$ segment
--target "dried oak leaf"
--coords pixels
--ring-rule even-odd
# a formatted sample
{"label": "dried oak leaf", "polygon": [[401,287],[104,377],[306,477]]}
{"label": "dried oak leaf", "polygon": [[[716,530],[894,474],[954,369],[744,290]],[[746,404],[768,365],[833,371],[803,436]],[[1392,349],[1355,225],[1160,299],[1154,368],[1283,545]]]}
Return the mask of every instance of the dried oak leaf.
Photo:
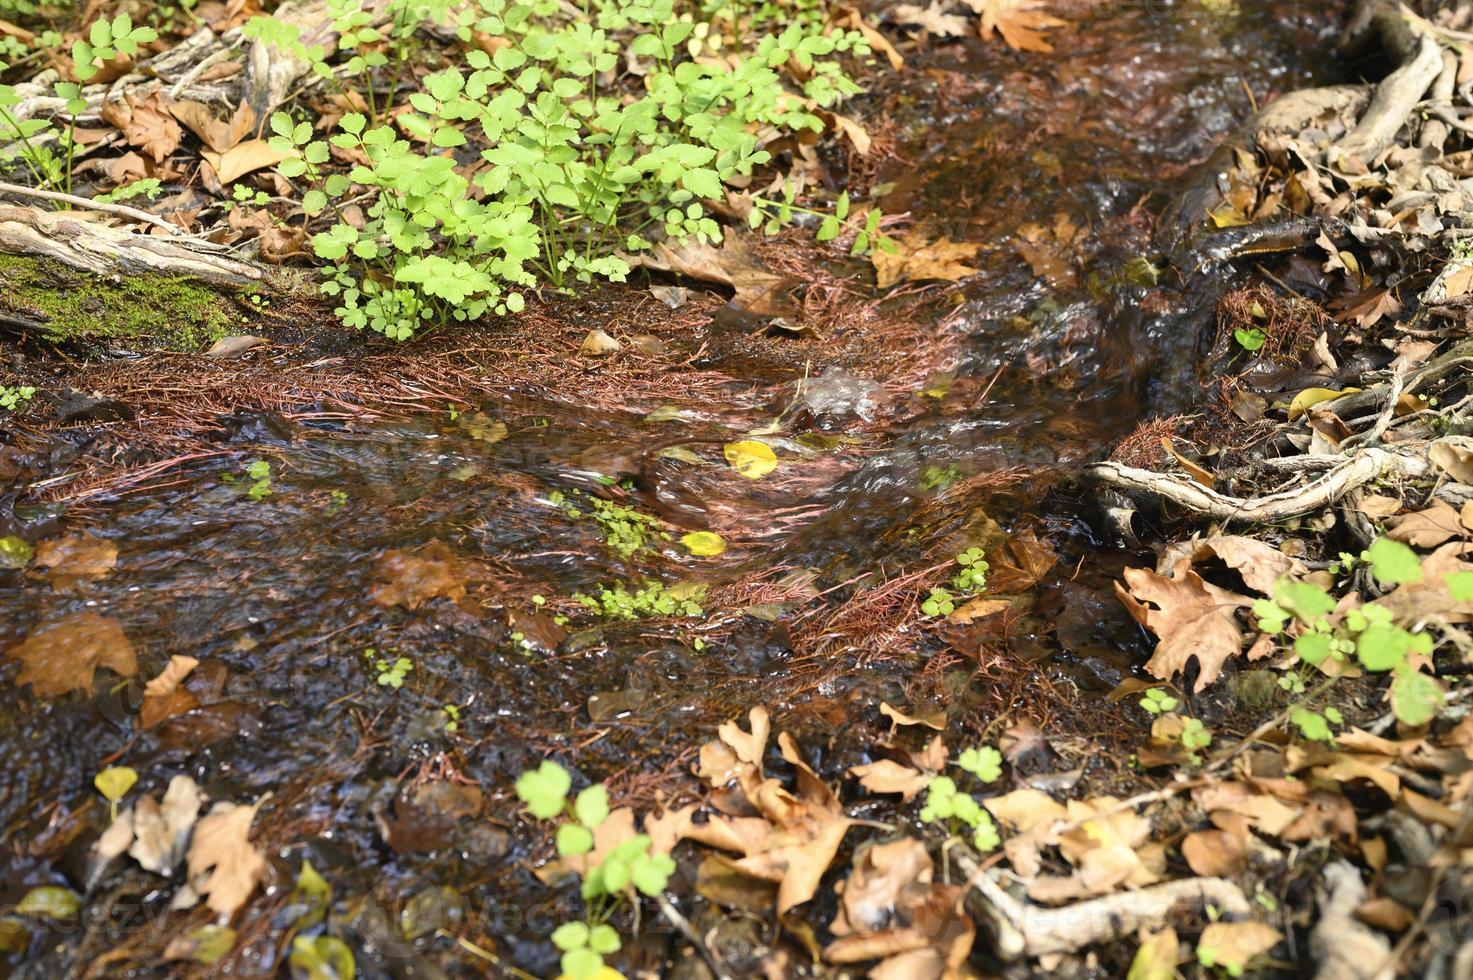
{"label": "dried oak leaf", "polygon": [[1239,976],[1254,958],[1268,952],[1284,938],[1279,931],[1264,923],[1245,921],[1241,922],[1214,922],[1205,927],[1198,942],[1198,957],[1204,964],[1210,963]]}
{"label": "dried oak leaf", "polygon": [[1042,32],[1051,28],[1065,26],[1067,22],[1043,12],[1040,8],[1045,7],[1045,0],[965,0],[966,4],[981,17],[980,36],[985,39],[996,33],[1013,49],[1049,54],[1055,49],[1045,40]]}
{"label": "dried oak leaf", "polygon": [[993,593],[1012,594],[1023,592],[1037,585],[1057,563],[1057,552],[1046,542],[1040,541],[1032,528],[1025,528],[988,554],[989,568],[987,574],[988,590]]}
{"label": "dried oak leaf", "polygon": [[400,605],[412,610],[433,598],[442,597],[457,601],[465,597],[466,592],[459,560],[442,541],[432,541],[416,551],[391,549],[382,556],[375,569],[375,575],[383,581],[371,592],[371,601],[382,606]]}
{"label": "dried oak leaf", "polygon": [[188,776],[176,775],[171,781],[160,804],[147,794],[137,802],[131,812],[134,838],[128,852],[144,869],[163,875],[171,874],[183,856],[185,842],[195,824],[203,800],[198,785]]}
{"label": "dried oak leaf", "polygon": [[267,140],[256,138],[239,143],[222,152],[203,150],[201,155],[215,171],[220,183],[226,185],[256,170],[275,166],[288,158],[297,155],[295,150],[280,150],[271,146]]}
{"label": "dried oak leaf", "polygon": [[115,567],[119,550],[112,541],[83,533],[74,536],[42,542],[36,550],[36,564],[50,569],[48,577],[55,591],[71,591],[81,584],[102,579]]}
{"label": "dried oak leaf", "polygon": [[1153,656],[1146,666],[1153,676],[1168,679],[1184,670],[1192,657],[1196,657],[1201,667],[1195,690],[1204,689],[1218,677],[1226,660],[1241,651],[1244,637],[1234,611],[1252,605],[1246,597],[1206,584],[1199,575],[1190,569],[1190,559],[1184,559],[1177,565],[1175,578],[1168,578],[1146,569],[1127,569],[1124,573],[1128,589],[1116,583],[1116,595],[1133,617],[1160,639]]}
{"label": "dried oak leaf", "polygon": [[1193,872],[1200,876],[1219,877],[1230,877],[1243,871],[1246,865],[1244,842],[1239,836],[1220,830],[1201,830],[1188,834],[1181,845],[1182,854]]}
{"label": "dried oak leaf", "polygon": [[964,264],[962,260],[974,258],[980,246],[974,244],[953,242],[945,235],[929,243],[920,231],[916,230],[897,244],[895,253],[877,250],[870,257],[876,271],[878,288],[884,289],[904,281],[955,281],[973,274],[978,270]]}
{"label": "dried oak leaf", "polygon": [[868,972],[870,980],[935,980],[963,976],[962,968],[970,953],[975,939],[975,928],[970,918],[962,909],[965,886],[932,883],[928,886],[917,886],[906,890],[896,911],[895,925],[878,932],[840,937],[823,949],[823,959],[838,964],[860,963],[879,958],[884,960]]}
{"label": "dried oak leaf", "polygon": [[121,625],[115,620],[90,611],[69,615],[39,628],[24,641],[6,652],[6,659],[21,661],[22,668],[15,681],[17,686],[29,684],[37,696],[52,697],[76,690],[91,693],[96,668],[103,665],[124,676],[133,676],[138,670],[136,654]]}
{"label": "dried oak leaf", "polygon": [[143,102],[130,95],[124,95],[122,101],[105,101],[99,113],[102,120],[119,128],[130,145],[137,147],[159,164],[169,157],[178,146],[182,137],[182,130],[178,122],[163,104],[158,93],[154,93]]}
{"label": "dried oak leaf", "polygon": [[230,916],[242,906],[265,874],[267,862],[262,853],[249,842],[250,826],[267,795],[253,805],[241,805],[228,802],[216,803],[209,813],[197,822],[187,855],[189,877],[197,893],[206,896],[208,907],[220,915]]}

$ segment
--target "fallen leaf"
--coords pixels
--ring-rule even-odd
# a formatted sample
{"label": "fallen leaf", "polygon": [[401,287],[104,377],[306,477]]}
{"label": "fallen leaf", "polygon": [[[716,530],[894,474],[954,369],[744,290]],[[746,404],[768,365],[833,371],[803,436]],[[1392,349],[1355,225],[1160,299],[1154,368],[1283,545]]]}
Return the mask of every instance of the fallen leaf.
{"label": "fallen leaf", "polygon": [[955,609],[948,617],[948,621],[959,624],[968,625],[977,620],[991,616],[1009,609],[1012,605],[1012,600],[978,597],[970,600]]}
{"label": "fallen leaf", "polygon": [[1395,519],[1391,524],[1387,535],[1391,538],[1420,548],[1434,548],[1455,537],[1463,537],[1466,531],[1458,511],[1441,499],[1434,499],[1431,505],[1423,510],[1407,514]]}
{"label": "fallen leaf", "polygon": [[1003,842],[1003,850],[1015,872],[1026,880],[1036,877],[1041,869],[1041,848],[1052,845],[1056,839],[1051,832],[1051,826],[1067,817],[1067,810],[1041,790],[1027,788],[983,800],[983,805],[1003,828],[1012,831]]}
{"label": "fallen leaf", "polygon": [[1140,943],[1127,975],[1127,980],[1173,980],[1177,975],[1177,965],[1179,958],[1179,940],[1174,929],[1168,926],[1161,931],[1153,933],[1142,932]]}
{"label": "fallen leaf", "polygon": [[1238,837],[1220,830],[1202,830],[1188,834],[1181,844],[1182,854],[1192,871],[1200,876],[1217,877],[1232,877],[1245,869],[1246,861],[1243,842]]}
{"label": "fallen leaf", "polygon": [[751,440],[744,440],[726,444],[723,448],[723,453],[730,466],[743,476],[753,480],[760,479],[772,472],[777,466],[777,459],[772,449],[766,444]]}
{"label": "fallen leaf", "polygon": [[221,184],[227,185],[252,172],[279,164],[284,160],[297,155],[295,150],[279,150],[271,146],[267,140],[258,138],[242,142],[222,152],[203,150],[200,154],[214,169]]}
{"label": "fallen leaf", "polygon": [[947,723],[944,710],[937,708],[915,716],[909,715],[885,702],[881,702],[880,713],[890,719],[893,731],[898,726],[925,726],[937,731],[945,731]]}
{"label": "fallen leaf", "polygon": [[143,102],[126,93],[120,101],[104,101],[99,113],[102,120],[119,128],[129,144],[137,147],[159,164],[173,153],[182,138],[182,130],[178,122],[161,102],[159,93],[155,92]]}
{"label": "fallen leaf", "polygon": [[1010,48],[1049,54],[1053,49],[1044,38],[1042,32],[1051,28],[1064,26],[1066,22],[1042,11],[1046,0],[965,0],[968,6],[981,16],[980,35],[984,40],[997,33]]}
{"label": "fallen leaf", "polygon": [[1209,471],[1189,459],[1177,451],[1169,437],[1162,437],[1161,442],[1162,447],[1176,460],[1196,483],[1209,489],[1215,489],[1216,483],[1215,476]]}
{"label": "fallen leaf", "polygon": [[849,774],[859,778],[861,785],[873,793],[888,794],[897,793],[902,796],[902,802],[907,802],[926,788],[933,776],[890,760],[879,760],[873,763],[863,764],[849,768]]}
{"label": "fallen leaf", "polygon": [[747,237],[734,232],[727,232],[720,248],[691,238],[677,248],[671,248],[667,243],[657,243],[652,254],[641,254],[631,259],[629,264],[668,272],[695,279],[721,283],[735,290],[734,305],[753,314],[773,316],[780,315],[786,307],[781,291],[795,284],[789,277],[768,270],[753,256]]}
{"label": "fallen leaf", "polygon": [[1288,411],[1288,420],[1293,421],[1313,406],[1332,401],[1353,393],[1360,392],[1360,388],[1349,387],[1339,390],[1323,388],[1310,388],[1302,390],[1292,399]]}
{"label": "fallen leaf", "polygon": [[112,541],[84,533],[77,535],[43,542],[37,546],[35,564],[51,569],[48,577],[55,591],[71,591],[81,584],[101,580],[114,568],[117,562],[118,548]]}
{"label": "fallen leaf", "polygon": [[196,825],[187,853],[189,879],[198,894],[206,897],[208,907],[219,915],[230,917],[242,906],[266,873],[267,862],[262,853],[249,842],[250,827],[258,810],[268,798],[269,794],[250,806],[220,801]]}
{"label": "fallen leaf", "polygon": [[1428,457],[1435,466],[1458,483],[1473,484],[1473,440],[1466,437],[1445,437],[1434,442],[1428,452]]}
{"label": "fallen leaf", "polygon": [[138,666],[135,652],[119,622],[92,612],[73,613],[40,627],[20,644],[6,651],[5,659],[21,661],[23,667],[14,682],[18,686],[30,684],[34,693],[42,697],[57,696],[75,690],[91,694],[96,669],[103,665],[121,675],[130,677],[137,673]]}
{"label": "fallen leaf", "polygon": [[1283,577],[1299,578],[1309,571],[1302,562],[1285,554],[1267,543],[1248,537],[1229,535],[1215,535],[1210,537],[1172,545],[1164,550],[1158,564],[1158,571],[1175,568],[1184,556],[1194,563],[1216,557],[1229,567],[1237,571],[1249,588],[1266,595],[1271,595],[1278,580]]}
{"label": "fallen leaf", "polygon": [[221,338],[217,341],[205,352],[204,356],[213,358],[224,359],[236,357],[256,347],[270,343],[265,338],[246,335],[235,335]]}
{"label": "fallen leaf", "polygon": [[992,593],[1017,594],[1032,588],[1044,578],[1057,562],[1057,552],[1046,542],[1040,541],[1031,527],[1026,527],[1007,539],[1001,546],[992,548],[987,555],[989,566],[986,577],[988,589]]}
{"label": "fallen leaf", "polygon": [[243,100],[228,121],[219,119],[210,107],[200,102],[185,100],[172,103],[168,107],[171,114],[193,132],[213,153],[222,154],[238,144],[254,130],[256,119],[255,112],[247,101]]}
{"label": "fallen leaf", "polygon": [[1167,578],[1147,569],[1126,569],[1124,573],[1128,589],[1116,583],[1116,593],[1134,619],[1157,635],[1159,642],[1146,668],[1154,676],[1167,680],[1184,670],[1195,656],[1201,669],[1194,690],[1201,690],[1215,681],[1227,659],[1241,651],[1244,635],[1234,614],[1236,609],[1252,606],[1247,598],[1209,585],[1188,566],[1190,561],[1184,559],[1177,569],[1177,578]]}
{"label": "fallen leaf", "polygon": [[143,702],[140,711],[140,726],[146,730],[152,728],[166,720],[194,709],[199,703],[195,696],[182,686],[182,682],[198,665],[199,661],[194,657],[176,654],[172,656],[162,672],[145,685]]}
{"label": "fallen leaf", "polygon": [[897,918],[902,894],[915,885],[928,885],[932,880],[933,864],[924,843],[912,838],[903,838],[893,841],[863,845],[856,851],[850,876],[839,885],[840,909],[830,928],[835,936],[874,932],[884,928]]}
{"label": "fallen leaf", "polygon": [[376,605],[387,606],[399,605],[412,610],[433,598],[442,597],[457,601],[467,596],[458,559],[443,542],[435,540],[415,551],[391,549],[381,557],[375,569],[376,576],[384,581],[373,589],[369,597]]}
{"label": "fallen leaf", "polygon": [[964,17],[948,13],[945,6],[938,2],[933,2],[924,7],[908,3],[895,5],[891,10],[891,15],[896,24],[904,26],[914,26],[933,36],[940,37],[961,37],[970,33],[968,23]]}
{"label": "fallen leaf", "polygon": [[203,800],[197,784],[189,776],[177,775],[172,778],[160,805],[150,796],[145,796],[133,807],[132,820],[134,838],[128,852],[144,869],[163,875],[170,875],[179,864]]}
{"label": "fallen leaf", "polygon": [[600,356],[620,350],[624,346],[619,341],[601,329],[596,328],[589,331],[580,345],[579,354],[586,356]]}
{"label": "fallen leaf", "polygon": [[721,536],[713,532],[705,531],[688,532],[680,538],[681,543],[691,555],[699,557],[715,557],[727,551],[727,543]]}
{"label": "fallen leaf", "polygon": [[1359,511],[1369,517],[1376,519],[1388,517],[1396,514],[1404,506],[1399,498],[1379,495],[1369,495],[1362,498],[1357,502],[1356,506]]}
{"label": "fallen leaf", "polygon": [[1197,949],[1199,959],[1203,964],[1222,968],[1235,975],[1241,974],[1255,957],[1265,954],[1282,940],[1282,933],[1264,923],[1245,921],[1241,922],[1218,922],[1207,924],[1199,939]]}
{"label": "fallen leaf", "polygon": [[876,270],[878,287],[884,289],[904,281],[955,281],[973,274],[978,270],[963,264],[962,260],[973,258],[980,247],[974,244],[952,242],[945,236],[928,243],[920,230],[915,230],[904,240],[897,242],[897,251],[893,253],[877,249],[870,257]]}

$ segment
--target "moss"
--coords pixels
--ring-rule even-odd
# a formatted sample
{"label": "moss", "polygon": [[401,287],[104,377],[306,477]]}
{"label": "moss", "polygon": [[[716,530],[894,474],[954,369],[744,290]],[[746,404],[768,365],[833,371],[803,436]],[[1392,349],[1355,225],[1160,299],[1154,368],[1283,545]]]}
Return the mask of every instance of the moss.
{"label": "moss", "polygon": [[0,254],[0,315],[33,326],[54,341],[125,340],[151,348],[190,351],[207,346],[238,329],[241,318],[228,297],[185,279],[149,274],[111,278],[81,273],[51,261],[31,257]]}

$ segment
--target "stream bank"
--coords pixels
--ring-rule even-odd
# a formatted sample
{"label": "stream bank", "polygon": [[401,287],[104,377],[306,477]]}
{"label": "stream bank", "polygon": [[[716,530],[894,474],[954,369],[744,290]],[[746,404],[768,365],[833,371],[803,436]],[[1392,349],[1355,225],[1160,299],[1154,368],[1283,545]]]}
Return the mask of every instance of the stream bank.
{"label": "stream bank", "polygon": [[[552,976],[551,925],[573,916],[578,890],[544,883],[547,833],[519,811],[512,781],[552,757],[641,813],[705,798],[691,772],[706,736],[761,704],[829,782],[885,756],[887,738],[917,750],[931,732],[1005,746],[1013,788],[1125,797],[1156,785],[1126,758],[1139,740],[1140,708],[1100,696],[1136,678],[1152,644],[1116,604],[1112,582],[1143,557],[1099,538],[1090,505],[1056,484],[1079,466],[1152,425],[1202,405],[1199,365],[1217,337],[1218,297],[1246,281],[1228,264],[1174,274],[1151,220],[1255,105],[1338,75],[1306,53],[1324,49],[1336,23],[1317,5],[1243,3],[1229,16],[1204,4],[1110,7],[1078,14],[1049,59],[975,42],[930,47],[913,71],[876,80],[866,113],[882,121],[871,190],[914,228],[980,245],[961,283],[874,293],[866,264],[816,250],[799,233],[754,248],[764,265],[790,283],[793,308],[778,326],[686,281],[682,305],[635,286],[533,304],[527,314],[394,347],[279,314],[264,343],[228,359],[172,353],[62,359],[24,346],[10,369],[48,393],[8,429],[7,464],[15,470],[7,531],[29,542],[83,539],[93,572],[76,572],[77,556],[0,574],[0,646],[13,652],[41,635],[77,643],[97,613],[123,625],[139,669],[125,685],[102,673],[90,697],[37,698],[36,683],[7,689],[13,773],[0,813],[13,847],[5,887],[18,900],[39,885],[73,888],[101,913],[76,925],[30,917],[12,955],[21,974],[167,972],[164,946],[215,919],[206,908],[168,913],[169,889],[137,866],[88,867],[88,848],[107,822],[91,781],[107,765],[131,766],[152,794],[186,774],[214,800],[266,801],[251,836],[267,860],[263,889],[232,919],[231,972],[267,976],[280,969],[298,928],[281,926],[304,858],[332,887],[327,933],[349,944],[361,973],[478,975],[487,961]],[[686,853],[672,891],[734,975],[805,962],[802,921],[725,913],[744,899],[699,886],[698,854]],[[992,613],[964,622],[922,608],[968,547],[987,551]],[[598,618],[575,597],[654,580],[700,615]],[[622,968],[709,970],[685,935],[630,928]],[[142,727],[140,687],[178,655],[193,657],[188,708]],[[756,432],[774,449],[777,469],[755,481],[729,468],[723,446]],[[1215,692],[1199,706],[1223,740],[1254,727]],[[1056,963],[1078,975],[1122,973],[1133,948]],[[869,796],[853,814],[914,827],[904,810]],[[676,542],[696,531],[719,534],[727,550],[706,558]],[[824,891],[804,914],[820,930],[837,901]],[[612,354],[578,353],[593,330],[621,343]],[[1284,705],[1272,683],[1249,708]],[[1268,875],[1265,895],[1303,886]]]}

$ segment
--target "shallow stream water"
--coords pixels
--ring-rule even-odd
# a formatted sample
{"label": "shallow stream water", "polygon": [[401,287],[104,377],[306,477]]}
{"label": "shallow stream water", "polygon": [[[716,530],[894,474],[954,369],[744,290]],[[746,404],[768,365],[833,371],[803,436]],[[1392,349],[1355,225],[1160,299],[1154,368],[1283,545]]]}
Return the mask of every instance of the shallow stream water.
{"label": "shallow stream water", "polygon": [[[166,916],[170,890],[137,869],[110,868],[91,882],[84,852],[106,821],[91,780],[107,764],[131,765],[155,793],[176,773],[190,773],[214,799],[274,798],[261,824],[283,884],[304,855],[329,880],[362,936],[358,969],[369,975],[479,974],[486,966],[446,942],[402,943],[404,903],[443,885],[483,918],[476,939],[539,975],[554,965],[543,922],[524,913],[559,901],[527,869],[546,849],[516,816],[510,783],[549,754],[644,804],[722,721],[763,703],[811,749],[826,776],[859,760],[878,728],[876,706],[920,693],[974,721],[1010,697],[968,661],[967,638],[911,628],[848,629],[835,612],[865,590],[924,570],[949,540],[990,520],[1037,533],[1062,559],[1037,590],[1039,615],[1006,650],[1069,691],[1106,686],[1128,669],[1136,638],[1091,603],[1111,566],[1077,514],[1044,493],[1062,466],[1101,455],[1148,417],[1189,407],[1199,391],[1195,368],[1223,282],[1164,268],[1152,240],[1152,217],[1259,103],[1323,80],[1334,26],[1319,2],[1173,3],[1095,4],[1055,37],[1055,55],[1016,54],[995,43],[939,44],[867,98],[895,121],[891,155],[873,175],[886,211],[982,248],[965,283],[899,299],[817,341],[753,335],[719,316],[683,343],[700,371],[726,376],[724,384],[611,412],[535,386],[490,399],[477,410],[360,424],[311,409],[283,422],[250,419],[221,438],[222,455],[181,470],[161,488],[91,501],[84,527],[118,546],[118,564],[105,578],[62,593],[38,577],[0,572],[0,650],[74,614],[97,613],[121,623],[148,678],[176,653],[199,658],[200,707],[140,734],[135,721],[140,690],[101,670],[96,697],[37,698],[30,689],[3,684],[0,903],[47,883],[86,891],[96,922],[34,936],[8,959],[22,975],[111,974],[93,958],[115,948],[141,973],[165,974],[160,945],[200,917]],[[703,617],[615,622],[594,619],[569,597],[647,578],[708,585]],[[668,533],[717,529],[732,546],[720,559],[696,559],[658,536],[626,558],[608,546],[588,494],[668,520]],[[430,599],[414,610],[373,603],[390,550],[449,553],[466,596]],[[281,891],[246,914],[233,974],[269,975],[282,966],[282,933],[269,925]],[[722,463],[720,443],[760,429],[779,451],[779,472],[745,481]],[[252,460],[271,463],[269,494],[250,495]],[[448,801],[414,794],[429,785],[476,787]],[[401,656],[411,664],[397,688],[379,678]],[[465,915],[440,902],[437,924],[455,931]],[[1072,604],[1066,645],[1049,619]],[[685,447],[673,457],[640,454],[664,442]],[[930,662],[952,665],[918,686]]]}

